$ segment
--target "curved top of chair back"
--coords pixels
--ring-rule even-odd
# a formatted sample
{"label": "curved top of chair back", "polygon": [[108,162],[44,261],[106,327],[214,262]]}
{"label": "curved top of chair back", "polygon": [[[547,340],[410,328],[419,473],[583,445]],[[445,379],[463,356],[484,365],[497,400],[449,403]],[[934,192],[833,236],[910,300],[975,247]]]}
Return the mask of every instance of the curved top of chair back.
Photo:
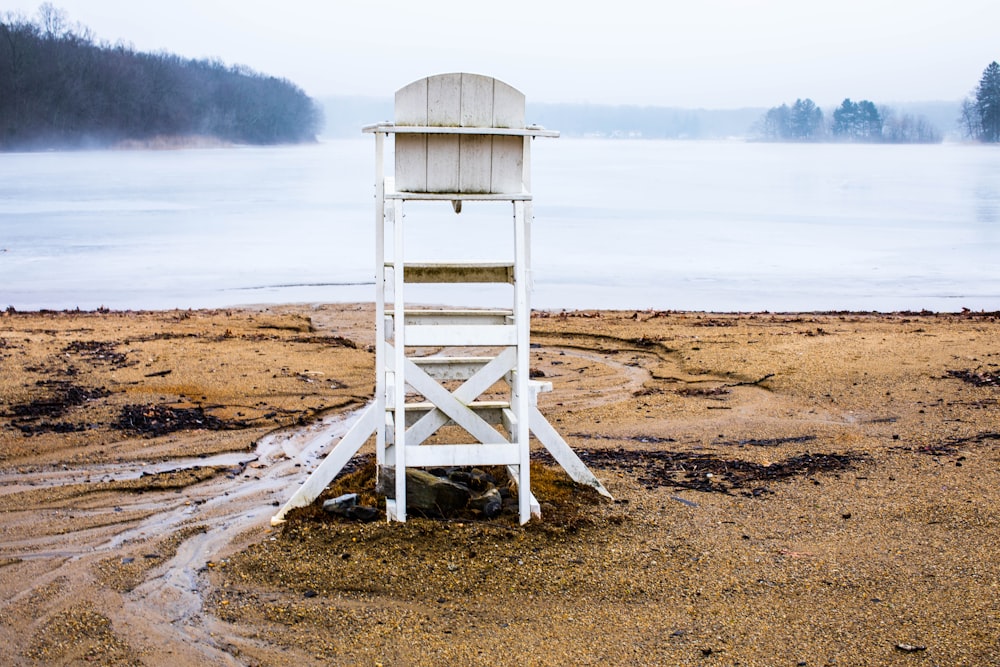
{"label": "curved top of chair back", "polygon": [[527,185],[526,164],[526,140],[535,131],[525,128],[525,97],[518,90],[491,77],[465,73],[430,75],[398,90],[395,97],[395,188],[401,192],[478,195],[497,194],[524,194]]}
{"label": "curved top of chair back", "polygon": [[401,88],[395,95],[395,125],[400,126],[511,128],[525,128],[525,97],[520,91],[497,79],[483,75],[467,73],[448,73],[426,77]]}

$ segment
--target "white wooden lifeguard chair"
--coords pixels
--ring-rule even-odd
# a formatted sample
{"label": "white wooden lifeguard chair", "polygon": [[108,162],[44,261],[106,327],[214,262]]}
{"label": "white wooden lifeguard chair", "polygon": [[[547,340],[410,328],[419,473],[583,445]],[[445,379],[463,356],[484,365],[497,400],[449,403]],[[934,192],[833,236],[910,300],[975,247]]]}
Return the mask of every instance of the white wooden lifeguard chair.
{"label": "white wooden lifeguard chair", "polygon": [[[387,519],[406,521],[406,468],[506,466],[517,485],[520,523],[541,514],[530,489],[529,433],[533,434],[575,481],[591,486],[609,498],[609,493],[536,408],[537,393],[551,390],[551,384],[529,379],[529,234],[532,215],[530,181],[530,141],[536,137],[557,137],[559,133],[526,124],[524,94],[497,79],[475,74],[455,73],[426,77],[402,88],[395,94],[395,120],[363,128],[376,138],[376,398],[272,521],[279,524],[288,510],[311,503],[374,432],[379,476],[393,478],[393,491],[386,492]],[[417,262],[406,258],[403,204],[429,204],[449,203],[457,214],[465,202],[511,202],[513,217],[499,216],[496,233],[512,235],[514,257],[504,261]],[[501,309],[468,308],[446,309],[414,308],[406,302],[408,284],[506,284],[511,306]],[[431,437],[446,426],[461,433],[463,442],[430,443]],[[394,177],[385,176],[386,142],[394,140]]]}

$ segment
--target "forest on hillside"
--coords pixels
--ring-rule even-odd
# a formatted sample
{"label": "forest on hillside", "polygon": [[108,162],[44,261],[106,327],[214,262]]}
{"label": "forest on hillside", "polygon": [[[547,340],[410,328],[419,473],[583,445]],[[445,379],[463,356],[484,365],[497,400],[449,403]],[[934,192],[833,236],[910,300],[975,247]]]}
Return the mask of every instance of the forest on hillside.
{"label": "forest on hillside", "polygon": [[124,44],[99,43],[86,27],[70,26],[64,12],[45,2],[39,9],[37,21],[10,14],[0,17],[0,150],[26,150],[53,147],[102,147],[128,141],[148,142],[158,138],[211,137],[224,142],[247,144],[297,143],[314,140],[324,121],[320,107],[292,82],[213,60],[189,60],[167,53],[141,53]]}

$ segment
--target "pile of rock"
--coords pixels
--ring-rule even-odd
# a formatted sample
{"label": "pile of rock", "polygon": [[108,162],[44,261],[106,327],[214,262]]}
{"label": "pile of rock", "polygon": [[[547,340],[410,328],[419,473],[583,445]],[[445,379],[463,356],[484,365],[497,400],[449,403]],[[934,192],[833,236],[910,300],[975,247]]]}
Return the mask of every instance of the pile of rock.
{"label": "pile of rock", "polygon": [[[489,473],[477,468],[439,468],[431,469],[407,468],[406,476],[407,511],[429,517],[447,518],[459,515],[470,515],[474,518],[495,518],[509,505],[517,503],[507,487],[499,485],[495,477]],[[367,522],[375,520],[380,512],[375,508],[358,504],[358,493],[349,493],[323,502],[324,511],[352,520]],[[381,468],[376,492],[391,499],[395,497],[395,470],[390,468]]]}
{"label": "pile of rock", "polygon": [[[465,512],[484,518],[493,518],[499,515],[510,496],[509,490],[505,487],[500,487],[494,477],[481,469],[457,468],[444,468],[429,469],[407,468],[406,473],[406,489],[407,511],[434,517],[448,517]],[[395,470],[383,467],[379,476],[379,492],[389,498],[395,498]]]}
{"label": "pile of rock", "polygon": [[362,505],[358,505],[358,494],[354,493],[350,493],[325,501],[322,506],[324,511],[349,519],[364,522],[371,522],[378,518],[379,512],[376,508]]}

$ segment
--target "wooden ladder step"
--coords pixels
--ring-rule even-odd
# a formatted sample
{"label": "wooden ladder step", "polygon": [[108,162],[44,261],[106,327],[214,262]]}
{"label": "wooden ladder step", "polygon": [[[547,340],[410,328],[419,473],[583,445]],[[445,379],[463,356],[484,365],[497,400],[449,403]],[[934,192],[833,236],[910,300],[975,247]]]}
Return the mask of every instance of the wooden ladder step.
{"label": "wooden ladder step", "polygon": [[494,357],[449,357],[433,356],[431,357],[410,357],[411,361],[421,368],[431,377],[438,381],[455,380],[467,380],[477,373],[484,366],[491,361]]}
{"label": "wooden ladder step", "polygon": [[[466,405],[486,422],[492,424],[505,424],[505,418],[504,411],[510,408],[510,401],[473,401]],[[416,403],[407,403],[405,407],[406,425],[410,426],[436,407],[432,402],[418,402]]]}
{"label": "wooden ladder step", "polygon": [[[404,282],[409,283],[501,283],[514,284],[514,264],[510,262],[448,262],[444,263],[404,263]],[[386,269],[395,269],[395,263],[387,262]]]}
{"label": "wooden ladder step", "polygon": [[[455,309],[453,310],[405,310],[403,318],[405,325],[405,345],[410,346],[505,346],[516,345],[517,339],[512,310],[495,310]],[[389,310],[386,314],[384,331],[387,339],[395,339],[395,313]]]}
{"label": "wooden ladder step", "polygon": [[517,345],[517,327],[512,324],[504,325],[476,325],[462,326],[416,325],[405,326],[404,342],[407,347],[500,347]]}
{"label": "wooden ladder step", "polygon": [[[514,465],[520,464],[518,445],[507,444],[443,444],[407,446],[404,454],[407,467],[448,467],[471,466]],[[391,461],[394,447],[387,448],[386,459]]]}
{"label": "wooden ladder step", "polygon": [[[484,324],[495,325],[503,325],[512,323],[513,313],[510,309],[409,309],[404,312],[403,322],[407,325],[417,324],[424,325],[444,325],[448,326]],[[386,317],[395,320],[395,313],[389,309],[386,313]]]}

